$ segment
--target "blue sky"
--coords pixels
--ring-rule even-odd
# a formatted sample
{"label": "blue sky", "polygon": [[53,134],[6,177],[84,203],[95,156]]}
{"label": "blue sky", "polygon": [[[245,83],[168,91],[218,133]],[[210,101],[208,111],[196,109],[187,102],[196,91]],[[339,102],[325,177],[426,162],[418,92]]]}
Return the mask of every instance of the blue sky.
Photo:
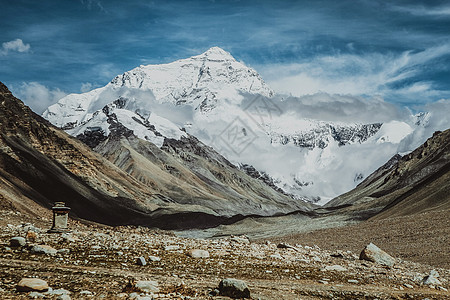
{"label": "blue sky", "polygon": [[10,87],[12,91],[38,112],[68,93],[77,93],[107,84],[114,76],[143,64],[159,64],[199,54],[213,46],[219,46],[231,53],[235,58],[256,69],[274,90],[299,96],[319,92],[381,97],[387,101],[412,107],[450,97],[450,1],[359,1],[355,0],[277,1],[118,1],[75,0],[71,1],[0,0],[3,15],[0,19],[0,80]]}

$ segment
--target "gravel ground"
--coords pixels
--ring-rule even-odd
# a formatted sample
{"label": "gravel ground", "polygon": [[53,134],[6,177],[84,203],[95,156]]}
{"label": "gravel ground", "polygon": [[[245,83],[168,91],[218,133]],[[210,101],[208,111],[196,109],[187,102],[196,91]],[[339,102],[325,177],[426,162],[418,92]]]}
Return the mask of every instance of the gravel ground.
{"label": "gravel ground", "polygon": [[[449,299],[450,269],[436,268],[407,261],[397,258],[394,267],[388,267],[372,262],[359,260],[360,248],[356,252],[340,250],[325,250],[320,247],[297,242],[290,245],[280,245],[274,240],[252,242],[245,236],[226,237],[210,240],[177,237],[171,232],[154,231],[147,228],[123,227],[112,228],[104,226],[88,225],[71,220],[69,225],[73,232],[69,235],[47,234],[48,216],[31,224],[23,224],[27,217],[4,211],[0,216],[0,299],[29,299],[34,296],[49,299],[62,299],[57,293],[65,293],[73,299],[229,299],[218,295],[216,289],[223,278],[234,278],[246,281],[253,299],[407,299],[412,298]],[[16,287],[21,278],[43,278],[54,291],[44,293],[19,292]],[[136,287],[136,281],[156,281],[158,291],[143,291]],[[59,251],[53,255],[33,253],[32,248],[36,244],[49,246]],[[423,278],[434,270],[439,273],[439,284],[423,285]],[[11,247],[10,239],[17,236],[27,237],[27,243],[22,247]],[[195,248],[208,251],[209,257],[193,258],[187,254]],[[146,261],[146,265],[138,265],[136,260],[142,256]]]}
{"label": "gravel ground", "polygon": [[396,257],[437,267],[450,268],[450,210],[423,213],[405,217],[399,217],[382,220],[370,221],[363,222],[353,225],[336,228],[323,229],[305,233],[293,234],[280,238],[274,238],[275,241],[283,241],[291,243],[298,243],[306,245],[317,245],[325,249],[334,250],[339,249],[357,252],[365,245],[371,241],[392,255]]}

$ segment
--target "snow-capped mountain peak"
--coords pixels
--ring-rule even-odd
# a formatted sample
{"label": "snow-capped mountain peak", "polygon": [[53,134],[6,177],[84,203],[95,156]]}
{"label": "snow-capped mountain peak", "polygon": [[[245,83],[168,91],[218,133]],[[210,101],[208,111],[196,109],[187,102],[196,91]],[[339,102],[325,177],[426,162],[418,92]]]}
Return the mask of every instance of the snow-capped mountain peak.
{"label": "snow-capped mountain peak", "polygon": [[218,47],[213,47],[202,54],[167,64],[141,66],[117,76],[111,82],[112,88],[118,88],[125,87],[152,91],[157,101],[161,103],[166,102],[177,104],[189,104],[202,111],[208,111],[215,108],[219,97],[224,98],[223,91],[231,92],[236,91],[259,94],[266,96],[272,96],[273,92],[265,83],[256,71],[235,60],[231,54]]}
{"label": "snow-capped mountain peak", "polygon": [[198,111],[206,112],[214,109],[220,100],[235,98],[240,92],[263,95],[269,97],[273,96],[274,92],[267,85],[256,71],[235,60],[231,54],[218,47],[213,47],[202,54],[170,63],[158,65],[143,65],[117,76],[106,86],[83,94],[73,94],[66,96],[50,107],[42,115],[55,125],[66,129],[70,129],[88,120],[95,111],[110,103],[131,90],[145,92],[145,98],[152,99],[159,103],[169,103],[177,105],[189,105]]}
{"label": "snow-capped mountain peak", "polygon": [[205,52],[199,55],[191,57],[191,59],[201,60],[218,61],[236,61],[234,57],[228,52],[219,47],[216,46],[209,49]]}

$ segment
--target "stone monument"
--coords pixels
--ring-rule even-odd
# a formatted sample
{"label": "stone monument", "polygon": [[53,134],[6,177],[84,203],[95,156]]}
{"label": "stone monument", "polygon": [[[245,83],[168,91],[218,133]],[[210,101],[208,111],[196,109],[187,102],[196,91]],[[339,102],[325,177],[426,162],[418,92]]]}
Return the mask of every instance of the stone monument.
{"label": "stone monument", "polygon": [[60,233],[69,232],[67,222],[68,224],[68,214],[70,210],[70,208],[65,206],[65,202],[55,202],[55,204],[53,208],[52,206],[53,216],[53,221],[52,228],[46,232],[50,233]]}

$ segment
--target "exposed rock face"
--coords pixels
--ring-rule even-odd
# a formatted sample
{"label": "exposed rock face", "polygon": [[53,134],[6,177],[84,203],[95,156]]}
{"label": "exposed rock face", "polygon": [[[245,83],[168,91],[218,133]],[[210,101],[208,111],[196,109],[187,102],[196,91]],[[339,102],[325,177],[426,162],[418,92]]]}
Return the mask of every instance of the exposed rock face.
{"label": "exposed rock face", "polygon": [[330,201],[326,206],[330,207],[342,205],[352,205],[347,209],[366,213],[368,217],[377,215],[373,218],[380,219],[395,216],[404,216],[434,210],[443,210],[450,209],[450,129],[443,132],[437,132],[417,149],[401,158],[397,155],[367,178],[353,190]]}
{"label": "exposed rock face", "polygon": [[383,265],[391,267],[395,264],[395,259],[372,243],[370,243],[364,248],[360,254],[360,259],[362,260],[366,260],[374,262]]}
{"label": "exposed rock face", "polygon": [[353,143],[363,143],[369,138],[376,134],[382,125],[381,123],[353,125],[343,126],[325,123],[326,122],[317,122],[314,129],[309,131],[300,131],[297,133],[287,135],[282,133],[270,132],[271,142],[275,144],[281,144],[283,145],[291,143],[299,147],[311,149],[318,148],[325,149],[332,140],[337,142],[341,146],[347,145]]}

